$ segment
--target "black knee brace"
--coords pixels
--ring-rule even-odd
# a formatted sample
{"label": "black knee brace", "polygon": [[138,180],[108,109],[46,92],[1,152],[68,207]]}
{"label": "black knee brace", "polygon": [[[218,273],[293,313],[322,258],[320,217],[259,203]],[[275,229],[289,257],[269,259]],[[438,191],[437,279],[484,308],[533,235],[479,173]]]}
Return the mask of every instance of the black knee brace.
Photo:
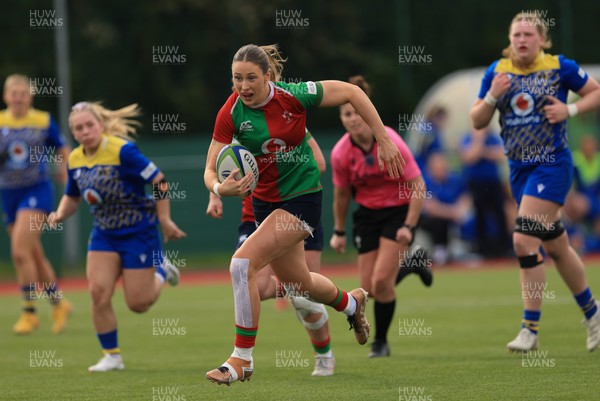
{"label": "black knee brace", "polygon": [[561,220],[558,220],[547,227],[544,226],[544,223],[538,222],[522,217],[517,217],[516,220],[515,232],[541,239],[543,241],[549,241],[557,238],[565,232],[564,226]]}
{"label": "black knee brace", "polygon": [[562,235],[565,231],[564,225],[563,224],[561,220],[556,220],[558,221],[554,222],[548,231],[544,240],[549,241],[557,238]]}
{"label": "black knee brace", "polygon": [[519,263],[520,263],[520,267],[523,269],[533,268],[543,263],[543,259],[540,261],[538,261],[538,257],[539,255],[537,253],[533,255],[523,256],[518,257]]}

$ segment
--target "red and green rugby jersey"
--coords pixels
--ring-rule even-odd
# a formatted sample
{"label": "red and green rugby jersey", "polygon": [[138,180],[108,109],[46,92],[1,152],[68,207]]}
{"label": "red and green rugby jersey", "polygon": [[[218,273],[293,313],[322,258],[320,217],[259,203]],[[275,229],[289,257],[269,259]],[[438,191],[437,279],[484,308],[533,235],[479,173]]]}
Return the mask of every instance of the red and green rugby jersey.
{"label": "red and green rugby jersey", "polygon": [[219,142],[229,144],[234,140],[249,149],[256,158],[259,168],[259,182],[253,194],[257,199],[269,202],[276,202],[293,198],[305,194],[321,191],[320,174],[306,135],[306,111],[309,107],[318,106],[322,99],[322,84],[309,81],[300,83],[269,82],[270,91],[266,100],[258,106],[251,107],[244,105],[237,92],[233,93],[218,113],[212,138]]}

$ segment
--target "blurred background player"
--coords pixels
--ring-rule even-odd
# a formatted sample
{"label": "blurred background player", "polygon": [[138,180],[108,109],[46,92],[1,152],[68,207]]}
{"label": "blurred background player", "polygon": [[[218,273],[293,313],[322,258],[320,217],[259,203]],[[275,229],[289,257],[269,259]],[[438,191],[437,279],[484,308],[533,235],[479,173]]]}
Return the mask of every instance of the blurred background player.
{"label": "blurred background player", "polygon": [[32,108],[33,88],[28,77],[20,74],[14,74],[7,77],[4,86],[3,98],[8,109],[0,111],[0,189],[3,211],[3,219],[10,237],[11,255],[16,271],[17,281],[23,295],[23,310],[12,330],[17,334],[29,334],[39,326],[39,319],[36,313],[36,298],[46,298],[53,305],[52,316],[53,324],[52,331],[57,334],[63,331],[72,307],[59,291],[54,270],[45,255],[41,241],[41,235],[46,223],[46,216],[53,208],[54,195],[50,177],[51,160],[57,161],[56,177],[63,185],[66,181],[66,159],[70,151],[56,123],[49,113]]}
{"label": "blurred background player", "polygon": [[466,222],[471,205],[471,200],[464,181],[460,175],[450,170],[449,164],[446,155],[440,152],[430,154],[424,176],[428,192],[428,198],[423,207],[423,214],[421,218],[420,227],[431,236],[433,244],[432,253],[432,260],[437,265],[445,265],[453,256],[450,247],[451,232],[459,232],[462,225]]}
{"label": "blurred background player", "polygon": [[[327,311],[323,305],[315,303],[301,297],[289,295],[299,320],[305,326],[315,353],[315,366],[311,376],[332,376],[335,368],[335,360],[331,349],[329,328]],[[256,279],[261,301],[274,298],[281,301],[286,297],[285,290],[275,277],[271,267],[267,265],[257,275]],[[304,244],[306,262],[310,271],[320,273],[321,255],[323,247],[323,229],[321,223],[312,235],[306,238]],[[242,199],[242,221],[238,228],[239,239],[236,248],[237,250],[244,242],[256,229],[255,219],[252,207],[252,199],[251,195]],[[314,158],[322,175],[326,168],[326,162],[320,147],[307,129],[308,144],[312,150]],[[210,191],[209,196],[209,202],[206,213],[212,218],[222,218],[223,206],[221,199]]]}
{"label": "blurred background player", "polygon": [[[375,300],[375,338],[368,357],[390,356],[387,335],[395,309],[395,283],[401,260],[405,258],[412,242],[426,195],[426,188],[419,169],[407,145],[393,129],[385,127],[387,136],[397,148],[406,162],[403,174],[398,178],[391,177],[377,165],[378,145],[371,129],[351,104],[340,105],[340,119],[347,132],[335,145],[331,154],[334,189],[333,209],[334,217],[334,233],[330,241],[331,247],[338,252],[345,252],[346,234],[345,224],[351,197],[360,205],[353,215],[353,240],[359,254],[358,261],[360,284]],[[357,86],[370,98],[371,93],[370,86],[361,75],[349,78],[350,83]]]}
{"label": "blurred background player", "polygon": [[[254,178],[251,173],[237,182],[234,178],[234,172],[221,184],[217,178],[216,159],[220,151],[235,139],[255,155],[261,176],[253,193],[253,208],[258,228],[233,255],[230,266],[234,295],[236,334],[233,353],[224,363],[206,374],[207,379],[219,384],[248,380],[254,371],[252,354],[255,343],[260,313],[260,298],[255,275],[269,263],[278,278],[284,284],[292,284],[315,301],[324,303],[345,314],[359,344],[366,344],[370,331],[370,326],[364,314],[368,295],[363,289],[357,288],[349,293],[339,289],[326,277],[309,271],[305,259],[303,242],[319,226],[322,204],[322,189],[319,170],[307,143],[306,132],[306,110],[311,107],[334,107],[350,102],[370,126],[379,142],[379,165],[396,178],[401,173],[403,161],[397,148],[389,138],[375,108],[365,94],[358,87],[339,81],[303,82],[295,84],[279,82],[283,69],[283,59],[275,46],[260,47],[250,44],[239,49],[233,57],[231,68],[235,91],[221,108],[217,116],[212,140],[208,151],[204,176],[205,186],[219,196],[240,196],[247,193]],[[297,163],[277,163],[276,155],[269,150],[269,145],[278,144],[304,161]]]}
{"label": "blurred background player", "polygon": [[[600,85],[579,67],[575,61],[545,53],[551,46],[548,36],[548,28],[538,13],[518,13],[509,26],[510,45],[503,51],[504,58],[492,63],[484,75],[478,99],[470,111],[475,128],[482,128],[488,125],[496,109],[500,112],[501,132],[510,169],[510,180],[512,192],[518,206],[518,213],[515,232],[513,236],[514,250],[519,260],[524,313],[522,327],[516,338],[507,344],[508,350],[524,352],[538,347],[538,331],[543,295],[546,283],[544,261],[540,251],[541,245],[553,260],[562,278],[568,286],[585,317],[584,324],[587,329],[587,350],[593,351],[600,342],[600,315],[597,304],[588,286],[582,260],[570,245],[561,218],[561,210],[573,180],[573,162],[567,141],[566,120],[571,117],[600,107]],[[582,97],[576,103],[566,104],[568,91],[574,91]]]}
{"label": "blurred background player", "polygon": [[435,153],[445,152],[446,148],[444,138],[444,134],[448,120],[448,112],[445,107],[437,105],[428,110],[425,116],[425,123],[428,129],[421,133],[417,151],[415,152],[414,157],[420,169],[423,171],[425,170],[430,156]]}
{"label": "blurred background player", "polygon": [[[576,249],[587,252],[597,252],[600,248],[600,155],[598,151],[597,139],[591,134],[587,134],[581,140],[579,149],[573,151],[574,175],[574,184],[565,201],[564,210],[566,216],[570,219],[569,234],[572,246]],[[580,239],[579,247],[576,247],[574,237]]]}
{"label": "blurred background player", "polygon": [[[130,311],[143,314],[157,300],[165,281],[175,286],[179,279],[179,271],[163,257],[162,246],[156,224],[160,223],[165,241],[181,239],[185,235],[170,218],[169,186],[163,175],[153,163],[143,156],[131,141],[136,131],[134,118],[140,114],[136,104],[112,111],[96,103],[81,102],[73,106],[69,118],[70,127],[74,137],[80,145],[69,154],[67,188],[56,211],[49,216],[50,223],[60,223],[75,212],[82,198],[89,204],[94,218],[94,225],[88,245],[86,272],[92,300],[92,317],[99,341],[105,355],[97,364],[87,368],[91,372],[101,372],[124,369],[117,338],[117,323],[111,300],[118,279],[122,276],[125,299]],[[150,183],[153,188],[153,199],[145,194],[145,186]]]}
{"label": "blurred background player", "polygon": [[463,164],[463,175],[472,200],[475,212],[475,251],[486,258],[492,258],[506,256],[511,247],[504,207],[504,189],[499,166],[500,162],[505,161],[504,151],[501,138],[497,134],[487,132],[487,128],[479,130],[475,129],[463,136],[460,145],[460,154]]}

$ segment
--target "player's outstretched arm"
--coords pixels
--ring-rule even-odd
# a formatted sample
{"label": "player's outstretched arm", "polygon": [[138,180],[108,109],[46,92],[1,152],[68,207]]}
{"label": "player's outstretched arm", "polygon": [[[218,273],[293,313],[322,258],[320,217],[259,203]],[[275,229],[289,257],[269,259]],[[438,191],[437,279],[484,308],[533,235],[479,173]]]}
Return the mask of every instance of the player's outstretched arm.
{"label": "player's outstretched arm", "polygon": [[389,175],[393,178],[399,178],[404,170],[405,162],[397,147],[389,137],[382,121],[376,109],[364,91],[357,86],[346,82],[338,81],[321,81],[323,88],[323,98],[321,102],[321,107],[334,107],[349,103],[352,105],[371,130],[378,144],[378,152],[379,164],[381,169],[387,168]]}

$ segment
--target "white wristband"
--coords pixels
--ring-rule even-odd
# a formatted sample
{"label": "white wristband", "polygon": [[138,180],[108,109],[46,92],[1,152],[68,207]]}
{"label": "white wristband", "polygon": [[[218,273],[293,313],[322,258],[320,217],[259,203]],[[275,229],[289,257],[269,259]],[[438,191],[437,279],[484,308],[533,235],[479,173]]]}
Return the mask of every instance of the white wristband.
{"label": "white wristband", "polygon": [[572,103],[571,104],[567,104],[568,113],[569,117],[573,117],[577,115],[578,113],[578,109],[576,105],[577,104]]}
{"label": "white wristband", "polygon": [[497,101],[497,99],[492,96],[489,91],[488,91],[485,96],[483,100],[484,100],[484,102],[493,107],[496,105]]}
{"label": "white wristband", "polygon": [[221,184],[217,182],[217,183],[214,184],[213,189],[213,193],[219,197],[220,198],[221,198],[221,194],[220,196],[218,189]]}

